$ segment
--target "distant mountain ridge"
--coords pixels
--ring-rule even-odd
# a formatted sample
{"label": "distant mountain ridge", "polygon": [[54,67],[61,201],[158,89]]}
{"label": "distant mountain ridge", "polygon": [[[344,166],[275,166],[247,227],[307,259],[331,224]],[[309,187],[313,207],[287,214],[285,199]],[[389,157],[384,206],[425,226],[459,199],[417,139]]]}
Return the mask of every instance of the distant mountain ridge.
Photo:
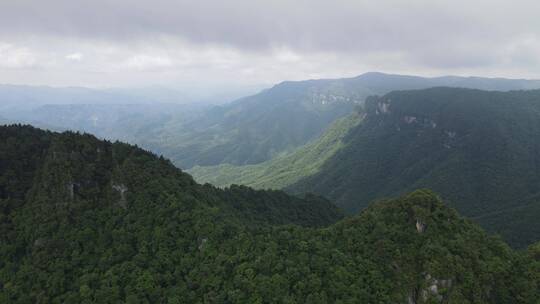
{"label": "distant mountain ridge", "polygon": [[0,111],[10,111],[34,109],[40,106],[49,104],[68,105],[95,104],[136,104],[152,102],[152,100],[117,92],[80,87],[67,87],[61,88],[42,86],[8,85],[0,85]]}
{"label": "distant mountain ridge", "polygon": [[196,103],[208,105],[225,103],[255,91],[258,87],[234,87],[229,89],[219,88],[210,92],[198,88],[198,93],[194,93],[195,88],[185,87],[174,88],[163,86],[123,87],[99,88],[77,87],[59,87],[5,84],[0,84],[0,111],[32,110],[45,105],[97,105],[160,104],[189,104]]}
{"label": "distant mountain ridge", "polygon": [[[521,80],[497,78],[463,77],[450,76],[430,78],[369,72],[356,77],[337,79],[327,79],[283,82],[252,96],[245,97],[224,105],[195,109],[186,107],[172,111],[165,107],[160,116],[154,117],[131,115],[129,108],[122,110],[122,117],[110,116],[99,117],[106,127],[99,129],[74,120],[69,121],[58,119],[49,111],[49,115],[43,115],[39,109],[33,112],[19,113],[16,121],[30,123],[44,127],[55,126],[60,130],[72,129],[91,132],[105,138],[125,140],[169,157],[177,166],[187,169],[197,166],[210,166],[223,164],[238,165],[250,165],[265,162],[277,156],[284,155],[317,138],[337,119],[347,115],[370,95],[381,95],[397,90],[423,89],[436,86],[449,86],[501,91],[540,88],[540,80]],[[91,117],[84,117],[85,111],[84,106],[71,106],[72,117],[80,117],[83,123]],[[107,105],[101,105],[101,111],[106,113]],[[163,106],[156,105],[154,112]],[[58,108],[67,107],[59,104]],[[65,112],[59,109],[59,113]]]}

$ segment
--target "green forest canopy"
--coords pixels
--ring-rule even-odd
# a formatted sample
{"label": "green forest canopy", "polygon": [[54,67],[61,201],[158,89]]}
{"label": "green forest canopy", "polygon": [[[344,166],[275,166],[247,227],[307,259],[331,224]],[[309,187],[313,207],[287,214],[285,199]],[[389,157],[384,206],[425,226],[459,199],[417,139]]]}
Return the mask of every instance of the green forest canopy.
{"label": "green forest canopy", "polygon": [[126,144],[100,141],[91,136],[72,133],[51,133],[24,126],[0,127],[0,230],[0,303],[119,303],[402,303],[408,301],[415,303],[537,303],[540,278],[540,245],[531,246],[528,251],[514,251],[498,239],[490,236],[443,204],[435,194],[427,190],[419,190],[396,199],[377,202],[356,216],[340,220],[340,213],[326,201],[317,197],[295,198],[278,191],[255,191],[245,187],[233,187],[223,190],[207,185],[199,185],[165,159]]}

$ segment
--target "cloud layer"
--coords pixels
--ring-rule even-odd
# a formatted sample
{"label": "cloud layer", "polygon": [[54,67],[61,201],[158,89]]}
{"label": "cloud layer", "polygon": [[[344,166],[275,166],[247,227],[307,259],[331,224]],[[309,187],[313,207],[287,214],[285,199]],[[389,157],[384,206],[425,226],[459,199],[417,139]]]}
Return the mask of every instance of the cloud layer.
{"label": "cloud layer", "polygon": [[370,70],[430,75],[453,74],[540,78],[540,20],[537,16],[540,6],[539,2],[526,0],[515,2],[495,0],[487,1],[340,1],[304,0],[291,1],[231,0],[227,1],[115,0],[73,1],[69,0],[5,0],[0,2],[0,82],[24,82],[60,85],[131,85],[185,82],[236,83],[269,83],[285,79],[350,76]]}

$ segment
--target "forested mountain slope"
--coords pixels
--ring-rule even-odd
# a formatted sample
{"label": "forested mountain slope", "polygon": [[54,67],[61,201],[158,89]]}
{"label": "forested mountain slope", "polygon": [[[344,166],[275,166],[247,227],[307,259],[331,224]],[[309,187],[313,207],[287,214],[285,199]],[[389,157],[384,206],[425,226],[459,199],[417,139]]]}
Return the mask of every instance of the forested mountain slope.
{"label": "forested mountain slope", "polygon": [[[161,188],[157,179],[168,178],[167,183],[177,187],[195,200],[205,200],[218,207],[229,209],[233,208],[235,213],[240,212],[246,220],[253,219],[256,224],[262,221],[274,224],[283,224],[292,223],[311,226],[325,226],[343,217],[334,205],[323,199],[311,195],[304,199],[287,195],[281,191],[257,191],[241,186],[235,186],[225,190],[217,189],[210,185],[197,185],[189,175],[174,167],[169,161],[145,151],[119,142],[113,144],[98,140],[94,136],[68,132],[61,134],[43,131],[31,127],[14,125],[0,128],[1,172],[2,197],[7,199],[6,203],[17,205],[22,203],[28,195],[57,200],[57,204],[76,205],[79,198],[84,205],[86,198],[101,200],[119,205],[124,208],[130,193],[152,190],[154,186]],[[151,179],[154,174],[156,179],[146,186],[143,182],[145,178]],[[158,191],[154,194],[166,195]],[[150,172],[141,172],[147,168]]]}
{"label": "forested mountain slope", "polygon": [[[539,239],[538,233],[521,233],[526,226],[529,231],[539,231],[538,221],[531,221],[525,225],[514,222],[523,220],[518,216],[520,208],[538,209],[532,206],[540,194],[540,91],[493,92],[467,89],[434,88],[425,90],[393,92],[382,97],[374,97],[368,100],[366,106],[366,116],[363,123],[352,129],[344,140],[344,147],[326,161],[317,174],[310,176],[287,188],[294,192],[312,192],[324,195],[352,213],[365,208],[373,199],[393,196],[418,188],[427,187],[439,193],[464,215],[478,218],[491,231],[503,233],[517,244],[522,245]],[[508,225],[504,228],[486,224],[503,221]]]}
{"label": "forested mountain slope", "polygon": [[49,133],[28,127],[0,127],[0,302],[5,303],[187,303],[536,303],[539,296],[540,246],[533,246],[526,252],[515,252],[499,240],[488,236],[479,228],[447,207],[431,191],[423,190],[396,199],[376,203],[358,215],[323,228],[312,226],[327,225],[339,218],[337,211],[326,201],[312,197],[298,199],[279,192],[255,191],[240,187],[224,190],[199,185],[168,161],[129,145],[100,141],[89,135]]}
{"label": "forested mountain slope", "polygon": [[146,146],[171,158],[179,167],[189,169],[195,165],[207,166],[227,163],[233,165],[257,164],[291,151],[321,135],[328,126],[338,118],[348,115],[356,105],[363,104],[366,97],[376,94],[385,94],[393,90],[429,88],[435,86],[452,86],[499,90],[503,91],[514,89],[540,88],[540,81],[530,80],[497,79],[468,77],[450,77],[428,78],[378,73],[367,73],[353,78],[289,81],[281,83],[258,94],[241,99],[224,106],[215,108],[191,123],[185,124],[180,128],[164,128],[166,142],[149,142]]}
{"label": "forested mountain slope", "polygon": [[[91,94],[71,96],[65,92],[59,95],[57,105],[46,105],[26,111],[4,113],[11,120],[59,130],[78,130],[92,133],[103,138],[124,140],[168,157],[180,168],[189,169],[196,165],[205,166],[224,164],[236,165],[257,164],[288,153],[317,138],[337,119],[348,115],[357,104],[362,104],[367,96],[387,93],[394,90],[421,89],[436,86],[448,86],[500,90],[540,88],[540,81],[530,80],[465,77],[448,77],[428,78],[378,73],[367,73],[353,78],[287,81],[252,96],[245,97],[228,104],[213,107],[173,106],[130,96],[124,98],[115,91],[102,96],[102,101],[92,102],[96,97]],[[26,100],[25,94],[19,90],[4,96],[0,87],[0,101],[11,100]],[[42,98],[53,103],[54,94],[48,87]],[[39,101],[39,89],[35,92],[30,88],[31,102]],[[74,105],[65,105],[71,98]],[[145,106],[141,103],[152,103],[152,106]],[[141,114],[141,109],[148,111]]]}
{"label": "forested mountain slope", "polygon": [[339,119],[330,126],[321,137],[299,148],[288,154],[276,157],[272,159],[259,164],[238,166],[227,164],[223,164],[216,166],[196,166],[188,171],[199,183],[210,183],[219,187],[228,186],[232,184],[239,184],[248,186],[259,189],[280,189],[295,183],[305,177],[317,173],[326,160],[336,153],[339,149],[343,147],[343,139],[351,129],[358,125],[362,120],[364,115],[359,109],[348,116]]}

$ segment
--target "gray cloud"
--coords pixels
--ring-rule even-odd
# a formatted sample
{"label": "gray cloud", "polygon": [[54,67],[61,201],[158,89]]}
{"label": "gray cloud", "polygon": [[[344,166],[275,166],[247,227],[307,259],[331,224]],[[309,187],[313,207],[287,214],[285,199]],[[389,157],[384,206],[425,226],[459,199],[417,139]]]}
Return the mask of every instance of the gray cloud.
{"label": "gray cloud", "polygon": [[[471,73],[504,76],[540,77],[538,55],[540,51],[540,18],[536,18],[540,7],[538,1],[462,1],[341,1],[301,0],[289,1],[231,0],[227,1],[109,0],[77,1],[67,0],[0,0],[0,70],[4,66],[28,68],[30,63],[62,73],[85,73],[111,69],[117,72],[116,79],[125,78],[128,83],[131,76],[123,74],[126,69],[161,71],[186,75],[192,73],[191,80],[210,72],[229,80],[233,69],[252,76],[247,78],[263,81],[265,72],[269,81],[275,81],[278,77],[301,78],[320,75],[325,76],[364,72],[360,69],[382,69],[388,71],[433,74]],[[81,59],[67,61],[68,56]],[[25,50],[24,54],[13,50]]]}

